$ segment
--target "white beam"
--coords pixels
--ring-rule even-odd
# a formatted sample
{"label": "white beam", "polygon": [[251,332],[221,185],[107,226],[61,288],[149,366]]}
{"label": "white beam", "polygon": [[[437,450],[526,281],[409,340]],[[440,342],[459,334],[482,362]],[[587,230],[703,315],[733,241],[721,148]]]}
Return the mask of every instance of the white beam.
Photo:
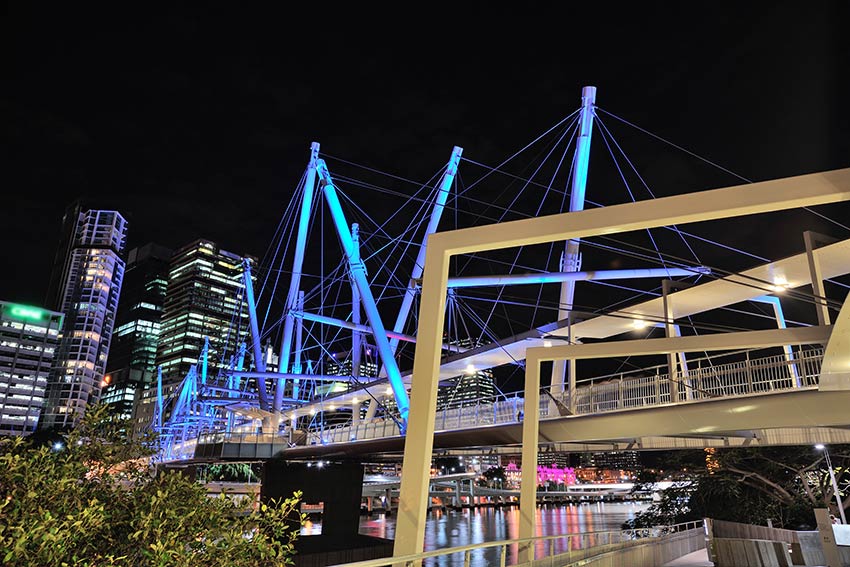
{"label": "white beam", "polygon": [[429,237],[428,246],[440,248],[451,255],[478,252],[578,238],[627,232],[649,228],[713,220],[850,200],[850,168],[830,171],[624,204],[437,233]]}
{"label": "white beam", "polygon": [[606,358],[687,352],[751,349],[785,345],[813,344],[828,341],[833,327],[812,326],[765,330],[690,336],[675,336],[662,338],[630,340],[570,345],[554,345],[550,347],[538,347],[530,348],[526,351],[527,361],[526,370],[532,359],[543,361]]}
{"label": "white beam", "polygon": [[[626,204],[433,234],[428,238],[411,393],[412,402],[403,463],[405,474],[402,481],[394,552],[395,556],[422,551],[424,542],[428,487],[440,362],[449,262],[452,255],[625,232],[649,228],[732,217],[842,201],[850,199],[850,168]],[[667,340],[683,341],[692,337],[681,337]],[[674,350],[686,351],[677,345]]]}
{"label": "white beam", "polygon": [[819,382],[819,389],[825,391],[850,390],[850,307],[846,300],[834,322],[832,335],[827,343],[821,367],[821,374]]}

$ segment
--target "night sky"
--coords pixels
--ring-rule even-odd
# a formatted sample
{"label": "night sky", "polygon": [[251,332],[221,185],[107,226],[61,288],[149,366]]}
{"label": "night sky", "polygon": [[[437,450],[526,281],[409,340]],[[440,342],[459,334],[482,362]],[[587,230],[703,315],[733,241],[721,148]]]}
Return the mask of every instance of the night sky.
{"label": "night sky", "polygon": [[[153,241],[175,248],[203,236],[234,252],[262,255],[307,163],[309,143],[319,141],[326,153],[422,182],[447,161],[453,145],[463,146],[465,156],[494,166],[579,106],[582,85],[596,85],[598,105],[754,181],[850,166],[850,122],[848,78],[850,51],[845,32],[850,13],[847,2],[783,2],[737,3],[593,3],[285,3],[285,8],[267,11],[238,4],[141,3],[131,11],[122,4],[7,2],[3,19],[3,67],[0,94],[2,198],[0,202],[0,299],[42,304],[65,206],[80,196],[92,207],[117,209],[129,219],[129,248]],[[684,158],[657,157],[649,150],[636,152],[648,175],[665,194],[714,188],[720,180],[688,176]],[[592,168],[587,197],[606,191],[594,183]]]}

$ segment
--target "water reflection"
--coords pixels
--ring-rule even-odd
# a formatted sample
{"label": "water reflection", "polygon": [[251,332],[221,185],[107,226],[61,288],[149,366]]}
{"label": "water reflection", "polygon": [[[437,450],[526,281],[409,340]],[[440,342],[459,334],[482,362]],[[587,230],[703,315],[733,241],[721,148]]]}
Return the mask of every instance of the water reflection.
{"label": "water reflection", "polygon": [[[425,533],[425,549],[429,551],[477,543],[503,541],[518,538],[519,511],[517,507],[504,508],[482,507],[480,508],[444,511],[436,508],[428,515]],[[537,509],[537,535],[577,534],[620,529],[622,523],[651,504],[644,502],[621,502],[613,503],[597,502],[566,505],[547,505]],[[380,538],[393,539],[395,535],[395,517],[376,514],[371,517],[361,516],[360,533]],[[592,537],[554,540],[554,553],[560,553],[606,542],[597,540]],[[471,559],[471,565],[482,567],[499,563],[500,552],[499,547],[485,550],[476,550]],[[424,565],[443,566],[463,565],[463,554],[456,554],[426,561]],[[536,557],[548,555],[551,550],[547,542],[540,542],[536,547]],[[517,548],[513,546],[507,549],[507,564],[516,563]],[[309,531],[313,533],[320,529],[320,521],[313,521]]]}

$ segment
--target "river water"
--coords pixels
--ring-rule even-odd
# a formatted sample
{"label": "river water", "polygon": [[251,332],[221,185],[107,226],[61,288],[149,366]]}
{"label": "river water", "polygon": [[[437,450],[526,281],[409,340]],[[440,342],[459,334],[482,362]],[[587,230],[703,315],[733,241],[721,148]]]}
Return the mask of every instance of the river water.
{"label": "river water", "polygon": [[[428,514],[425,532],[425,550],[429,551],[477,543],[501,541],[518,538],[519,511],[517,507],[480,507],[445,511],[435,508]],[[620,530],[623,522],[649,507],[650,502],[592,502],[592,503],[548,505],[537,508],[537,532],[538,536]],[[393,539],[395,535],[395,517],[377,513],[370,517],[362,516],[360,523],[360,534],[389,539]],[[478,550],[472,555],[471,566],[499,565],[499,548],[492,548],[488,550]],[[427,565],[441,566],[463,565],[463,558],[461,554],[426,561]],[[305,535],[320,533],[320,522],[306,524],[301,532]],[[508,548],[508,565],[516,561],[516,550]],[[565,550],[566,540],[556,540],[556,553]],[[541,555],[542,548],[536,553]]]}

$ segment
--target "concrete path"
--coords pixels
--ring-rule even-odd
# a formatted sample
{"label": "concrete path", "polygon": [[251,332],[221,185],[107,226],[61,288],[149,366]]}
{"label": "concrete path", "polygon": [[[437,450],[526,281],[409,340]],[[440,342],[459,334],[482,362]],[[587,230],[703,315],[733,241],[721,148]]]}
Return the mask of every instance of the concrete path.
{"label": "concrete path", "polygon": [[665,564],[663,567],[713,567],[714,563],[708,560],[707,552],[704,548],[681,557]]}

